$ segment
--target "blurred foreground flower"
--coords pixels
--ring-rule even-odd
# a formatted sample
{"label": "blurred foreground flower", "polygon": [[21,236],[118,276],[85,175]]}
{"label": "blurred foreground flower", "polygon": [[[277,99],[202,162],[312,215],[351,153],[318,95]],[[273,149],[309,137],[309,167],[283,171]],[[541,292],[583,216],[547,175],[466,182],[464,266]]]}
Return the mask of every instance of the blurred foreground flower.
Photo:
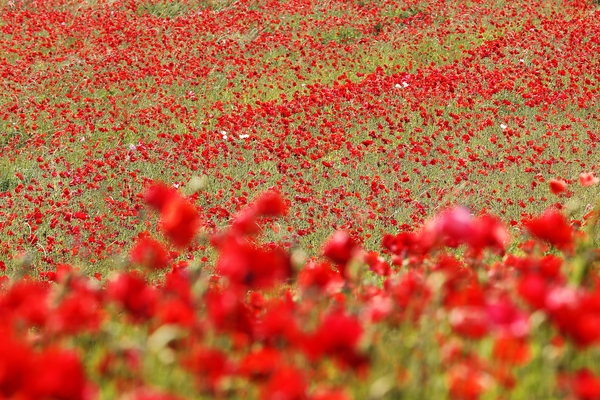
{"label": "blurred foreground flower", "polygon": [[595,176],[594,173],[590,172],[584,172],[579,175],[579,181],[581,185],[581,186],[586,187],[593,186],[597,184],[600,180],[600,179]]}
{"label": "blurred foreground flower", "polygon": [[169,260],[169,255],[165,248],[157,241],[149,237],[140,237],[137,241],[130,253],[130,261],[133,263],[138,264],[150,270],[159,270],[167,267]]}
{"label": "blurred foreground flower", "polygon": [[174,189],[162,183],[158,182],[152,184],[146,191],[144,198],[146,203],[160,212],[161,225],[166,235],[173,244],[181,248],[184,248],[190,245],[200,226],[200,218],[198,213],[194,206],[186,200]]}
{"label": "blurred foreground flower", "polygon": [[568,250],[572,248],[573,244],[573,236],[572,229],[563,215],[555,210],[547,209],[542,216],[525,221],[524,224],[527,229],[532,235],[553,245],[560,250]]}

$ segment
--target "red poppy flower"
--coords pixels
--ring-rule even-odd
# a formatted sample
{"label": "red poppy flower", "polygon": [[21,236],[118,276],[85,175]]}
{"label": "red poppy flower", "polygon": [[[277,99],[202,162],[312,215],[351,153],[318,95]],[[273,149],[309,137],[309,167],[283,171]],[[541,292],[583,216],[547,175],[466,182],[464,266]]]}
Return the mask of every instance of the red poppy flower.
{"label": "red poppy flower", "polygon": [[173,324],[183,326],[181,327],[193,328],[196,321],[196,316],[195,311],[191,305],[181,299],[174,298],[166,300],[160,303],[157,308],[156,315],[161,324]]}
{"label": "red poppy flower", "polygon": [[475,220],[469,210],[463,207],[457,207],[444,211],[434,222],[434,226],[440,241],[442,244],[452,247],[456,247],[471,240],[475,232]]}
{"label": "red poppy flower", "polygon": [[274,217],[286,215],[287,211],[287,206],[280,193],[273,191],[268,191],[263,194],[255,201],[257,213],[263,216],[274,216]]}
{"label": "red poppy flower", "polygon": [[551,209],[547,209],[542,216],[525,221],[524,225],[531,234],[540,239],[546,241],[560,249],[565,250],[571,249],[573,245],[573,235],[571,226],[568,223],[566,219],[560,212]]}
{"label": "red poppy flower", "polygon": [[553,194],[559,194],[565,191],[567,186],[567,184],[565,181],[556,179],[551,179],[549,183],[549,185],[550,189]]}
{"label": "red poppy flower", "polygon": [[195,376],[197,380],[197,384],[204,390],[215,391],[223,378],[232,372],[233,367],[229,361],[226,354],[220,350],[201,347],[197,347],[192,349],[189,356],[184,360],[184,364]]}
{"label": "red poppy flower", "polygon": [[161,225],[167,236],[172,243],[179,247],[186,247],[191,243],[199,228],[200,224],[199,215],[195,207],[182,197],[179,194],[176,190],[162,183],[158,182],[151,185],[147,190],[144,196],[146,203],[160,212]]}
{"label": "red poppy flower", "polygon": [[223,291],[214,289],[209,291],[206,297],[206,302],[208,314],[210,320],[217,331],[222,332],[242,333],[251,336],[253,329],[253,320],[249,309],[240,298],[240,295],[238,291],[230,289]]}
{"label": "red poppy flower", "polygon": [[467,338],[474,339],[480,339],[486,336],[489,331],[489,317],[484,307],[472,306],[463,306],[452,309],[449,318],[450,323],[455,332]]}
{"label": "red poppy flower", "polygon": [[136,244],[130,252],[130,261],[133,263],[138,264],[150,270],[158,270],[166,268],[170,259],[169,255],[165,248],[157,241],[149,237],[143,237],[138,239]]}
{"label": "red poppy flower", "polygon": [[163,207],[163,206],[173,198],[178,196],[177,192],[174,188],[167,185],[161,182],[156,182],[148,187],[144,195],[144,199],[147,204],[159,212]]}
{"label": "red poppy flower", "polygon": [[495,339],[492,353],[495,360],[499,361],[506,364],[519,366],[525,364],[529,361],[531,354],[529,344],[525,338],[520,338],[502,335]]}
{"label": "red poppy flower", "polygon": [[156,300],[156,293],[154,289],[146,284],[145,279],[134,273],[127,274],[123,273],[110,281],[108,285],[107,291],[109,298],[118,303],[133,319],[142,321],[150,318],[155,314]]}
{"label": "red poppy flower", "polygon": [[239,373],[243,376],[247,377],[255,381],[261,381],[266,379],[282,365],[283,357],[279,350],[269,347],[265,347],[259,350],[253,351],[248,354],[241,360],[239,368]]}
{"label": "red poppy flower", "polygon": [[265,246],[259,247],[241,238],[234,236],[228,236],[219,244],[219,258],[217,262],[217,271],[223,276],[228,278],[230,283],[240,287],[259,289],[272,288],[276,283],[280,283],[291,277],[293,272],[289,254],[281,248],[276,246],[270,247]]}
{"label": "red poppy flower", "polygon": [[525,273],[519,280],[517,286],[517,293],[534,309],[544,309],[546,298],[551,288],[549,284],[543,276],[537,273]]}
{"label": "red poppy flower", "polygon": [[49,318],[48,327],[54,332],[66,333],[73,334],[84,331],[89,331],[94,332],[98,330],[102,319],[101,302],[98,294],[87,288],[79,288],[75,290],[72,290],[63,297],[60,303]]}
{"label": "red poppy flower", "polygon": [[594,374],[586,368],[585,368],[578,371],[575,376],[573,383],[573,391],[578,400],[600,400],[600,378]]}
{"label": "red poppy flower", "polygon": [[363,369],[366,365],[368,361],[365,355],[360,353],[358,347],[358,343],[363,334],[363,327],[357,319],[340,311],[325,316],[316,332],[311,337],[307,338],[306,347],[306,351],[308,356],[313,359],[318,359],[324,356],[330,356],[339,362],[342,367],[350,367],[356,369]]}
{"label": "red poppy flower", "polygon": [[315,294],[333,292],[336,288],[340,288],[344,285],[344,280],[337,272],[333,270],[329,262],[325,261],[321,262],[310,262],[305,265],[298,275],[298,285],[305,291],[314,289]]}
{"label": "red poppy flower", "polygon": [[448,382],[450,399],[455,400],[477,400],[484,392],[486,388],[484,374],[474,366],[467,364],[458,364],[448,372]]}
{"label": "red poppy flower", "polygon": [[199,228],[199,216],[197,211],[194,206],[181,197],[173,197],[161,208],[161,224],[167,236],[176,246],[184,248],[188,246],[194,238]]}
{"label": "red poppy flower", "polygon": [[37,358],[36,364],[30,372],[31,378],[26,392],[30,393],[30,398],[45,399],[81,400],[85,398],[86,386],[86,375],[82,364],[77,354],[73,352],[55,348],[48,348]]}
{"label": "red poppy flower", "polygon": [[327,241],[323,249],[323,255],[335,263],[336,263],[340,271],[341,275],[345,277],[346,265],[357,252],[359,248],[355,241],[351,237],[348,232],[340,230],[334,233]]}
{"label": "red poppy flower", "polygon": [[0,336],[3,338],[0,341],[0,398],[19,398],[18,393],[25,387],[31,383],[28,379],[28,374],[30,374],[34,363],[34,353],[26,344],[16,339],[8,329],[0,327]]}
{"label": "red poppy flower", "polygon": [[368,265],[370,270],[381,276],[389,276],[391,272],[391,269],[389,265],[383,258],[379,256],[377,252],[369,252],[364,255],[364,262]]}
{"label": "red poppy flower", "polygon": [[48,297],[50,293],[50,287],[39,282],[25,280],[21,280],[12,285],[8,291],[2,296],[0,296],[0,318],[18,321],[27,325],[25,326],[44,326],[49,315]]}
{"label": "red poppy flower", "polygon": [[284,366],[279,368],[276,373],[272,376],[262,390],[260,397],[261,400],[304,400],[306,396],[306,390],[309,388],[301,371],[291,367]]}
{"label": "red poppy flower", "polygon": [[506,228],[502,222],[497,218],[486,214],[478,217],[473,225],[471,236],[468,239],[468,244],[472,251],[477,253],[486,248],[500,253],[504,253],[507,244],[508,244],[510,237]]}
{"label": "red poppy flower", "polygon": [[265,343],[276,345],[284,342],[294,346],[298,344],[303,337],[297,322],[294,304],[278,299],[270,302],[266,308],[264,315],[256,321],[254,332],[257,339]]}

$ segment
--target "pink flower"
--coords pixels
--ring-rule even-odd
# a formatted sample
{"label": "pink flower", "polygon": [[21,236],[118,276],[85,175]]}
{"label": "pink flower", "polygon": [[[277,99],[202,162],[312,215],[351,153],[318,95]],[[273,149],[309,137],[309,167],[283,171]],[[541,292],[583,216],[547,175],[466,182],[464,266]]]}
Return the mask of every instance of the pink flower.
{"label": "pink flower", "polygon": [[581,185],[581,186],[586,187],[593,186],[597,184],[600,180],[595,176],[593,172],[584,172],[579,175],[579,181]]}

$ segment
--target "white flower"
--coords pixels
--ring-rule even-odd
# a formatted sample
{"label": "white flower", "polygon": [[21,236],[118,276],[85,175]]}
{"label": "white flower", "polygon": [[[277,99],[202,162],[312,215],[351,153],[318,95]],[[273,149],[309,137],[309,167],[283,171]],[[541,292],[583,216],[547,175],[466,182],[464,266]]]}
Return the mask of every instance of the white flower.
{"label": "white flower", "polygon": [[406,82],[402,82],[403,87],[405,88],[409,86],[410,85]]}
{"label": "white flower", "polygon": [[137,149],[135,145],[133,144],[129,144],[129,148],[131,151],[135,151]]}
{"label": "white flower", "polygon": [[394,87],[398,89],[402,87],[401,85],[397,83],[397,85],[396,83]]}
{"label": "white flower", "polygon": [[500,124],[501,129],[504,130],[508,128],[508,126],[504,124]]}
{"label": "white flower", "polygon": [[241,134],[243,135],[239,135],[240,140],[241,139],[245,139],[249,138],[250,135],[248,134]]}

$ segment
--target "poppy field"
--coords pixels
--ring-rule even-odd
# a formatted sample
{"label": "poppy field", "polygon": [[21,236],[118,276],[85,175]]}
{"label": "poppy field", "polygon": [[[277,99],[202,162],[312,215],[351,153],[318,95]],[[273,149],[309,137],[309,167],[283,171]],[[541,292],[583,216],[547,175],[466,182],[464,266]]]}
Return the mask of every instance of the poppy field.
{"label": "poppy field", "polygon": [[238,399],[280,400],[421,399],[600,399],[600,147],[600,2],[593,0],[464,0],[0,0],[0,399],[118,399],[129,400]]}

